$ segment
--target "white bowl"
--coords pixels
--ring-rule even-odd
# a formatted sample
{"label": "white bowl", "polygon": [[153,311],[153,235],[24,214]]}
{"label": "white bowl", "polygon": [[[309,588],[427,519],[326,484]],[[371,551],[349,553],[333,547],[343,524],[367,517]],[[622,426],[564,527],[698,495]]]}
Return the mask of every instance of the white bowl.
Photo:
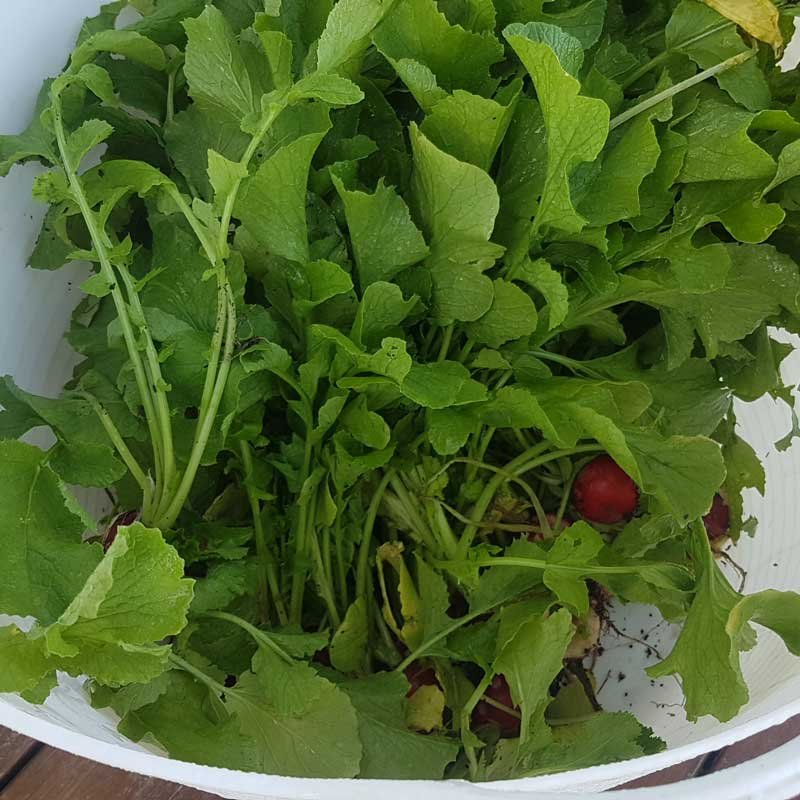
{"label": "white bowl", "polygon": [[[309,798],[353,800],[378,796],[399,800],[413,790],[416,800],[527,798],[545,800],[554,793],[599,791],[714,750],[774,726],[800,712],[800,660],[789,655],[778,638],[764,630],[757,648],[743,657],[743,667],[751,692],[751,701],[738,718],[723,725],[708,717],[693,725],[682,716],[680,689],[672,679],[652,687],[642,669],[650,660],[641,646],[630,648],[628,640],[611,641],[597,674],[626,674],[626,681],[609,680],[600,696],[607,708],[630,710],[669,742],[667,752],[621,763],[555,775],[480,786],[457,782],[415,782],[413,788],[396,781],[301,780],[237,772],[174,761],[135,745],[116,732],[113,715],[91,709],[79,681],[65,679],[43,707],[34,707],[13,696],[0,696],[0,724],[83,757],[120,768],[192,786],[230,798]],[[74,264],[54,273],[33,272],[25,267],[44,209],[30,198],[30,187],[39,167],[31,165],[15,169],[0,185],[0,358],[0,374],[11,374],[23,388],[54,397],[70,374],[76,358],[62,339],[86,269]],[[736,550],[736,558],[747,570],[747,592],[770,588],[800,590],[800,537],[795,526],[800,516],[800,446],[778,454],[772,443],[789,429],[788,412],[768,400],[739,408],[742,432],[765,460],[768,479],[766,497],[748,496],[749,508],[761,522],[756,540],[745,539]],[[60,72],[84,16],[97,12],[101,0],[5,0],[0,6],[0,132],[21,131],[28,123],[42,78]],[[709,797],[783,799],[800,792],[800,739],[754,762],[685,785],[604,795],[608,798],[678,798],[690,791],[707,791]],[[652,625],[648,609],[630,608],[621,613],[619,624],[635,633]],[[668,650],[675,633],[662,625],[649,641]],[[800,380],[800,351],[788,360],[789,375]]]}

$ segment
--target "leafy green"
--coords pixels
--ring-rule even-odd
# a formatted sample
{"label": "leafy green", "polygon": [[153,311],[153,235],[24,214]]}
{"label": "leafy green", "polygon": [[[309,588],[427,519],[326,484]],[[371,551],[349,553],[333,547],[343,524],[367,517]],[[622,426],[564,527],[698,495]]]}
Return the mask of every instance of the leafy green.
{"label": "leafy green", "polygon": [[[86,678],[93,705],[116,711],[121,733],[194,763],[304,778],[501,780],[571,770],[657,752],[664,744],[626,712],[596,710],[575,678],[574,653],[591,652],[606,598],[650,604],[682,629],[672,653],[650,673],[680,677],[689,717],[733,718],[749,695],[738,660],[766,626],[797,654],[797,595],[768,589],[745,598],[728,584],[715,560],[719,544],[756,534],[757,520],[745,512],[745,489],[765,494],[766,473],[758,454],[738,431],[735,407],[767,397],[793,404],[781,369],[792,349],[780,332],[800,331],[798,82],[776,64],[792,20],[765,3],[591,0],[134,0],[135,20],[115,1],[84,22],[64,73],[44,85],[25,131],[0,138],[0,174],[38,160],[32,198],[43,205],[43,225],[29,262],[42,271],[88,262],[66,338],[77,358],[70,381],[52,397],[9,376],[0,380],[0,540],[6,551],[0,611],[13,619],[0,633],[1,689],[42,704],[62,673]],[[634,484],[613,523],[592,517],[593,472],[609,468],[608,455]],[[88,515],[67,486],[105,491],[105,515]],[[702,519],[731,519],[712,549]]]}

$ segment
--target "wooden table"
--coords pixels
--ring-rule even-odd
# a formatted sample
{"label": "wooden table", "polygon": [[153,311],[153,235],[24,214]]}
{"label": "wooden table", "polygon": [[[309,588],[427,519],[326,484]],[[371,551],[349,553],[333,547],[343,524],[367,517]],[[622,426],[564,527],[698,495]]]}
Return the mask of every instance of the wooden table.
{"label": "wooden table", "polygon": [[[0,727],[0,800],[122,800],[219,800],[215,796],[154,779],[127,773],[84,760],[38,743]],[[714,772],[757,757],[800,735],[800,716],[783,725],[722,750],[636,781],[632,786],[649,786],[670,783],[689,777]]]}

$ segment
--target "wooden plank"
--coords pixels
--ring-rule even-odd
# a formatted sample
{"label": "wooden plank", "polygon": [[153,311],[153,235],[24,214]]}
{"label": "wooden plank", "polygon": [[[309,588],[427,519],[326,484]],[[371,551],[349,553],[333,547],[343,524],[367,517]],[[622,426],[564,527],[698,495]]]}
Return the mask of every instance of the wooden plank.
{"label": "wooden plank", "polygon": [[45,748],[23,768],[2,792],[2,800],[89,800],[193,800],[219,800],[218,797],[155,779],[122,771],[81,759],[59,750]]}
{"label": "wooden plank", "polygon": [[732,745],[728,747],[716,762],[714,771],[719,771],[746,762],[773,750],[791,740],[800,736],[800,716],[793,718],[781,725]]}
{"label": "wooden plank", "polygon": [[659,771],[643,777],[629,783],[619,788],[640,788],[667,785],[688,779],[694,777],[702,762],[704,757],[702,756],[689,761]]}
{"label": "wooden plank", "polygon": [[0,728],[0,789],[4,786],[36,751],[40,746],[37,742],[5,728]]}

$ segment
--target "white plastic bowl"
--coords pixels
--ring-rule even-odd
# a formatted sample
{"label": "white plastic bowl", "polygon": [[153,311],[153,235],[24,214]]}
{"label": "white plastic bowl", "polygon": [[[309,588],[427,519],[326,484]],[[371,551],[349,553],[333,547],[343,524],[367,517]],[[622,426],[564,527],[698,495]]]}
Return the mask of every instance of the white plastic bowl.
{"label": "white plastic bowl", "polygon": [[[616,764],[549,776],[479,786],[458,782],[415,782],[413,787],[394,781],[300,780],[203,767],[169,759],[125,740],[116,732],[114,715],[90,709],[79,681],[66,679],[43,707],[34,707],[13,696],[0,696],[0,724],[80,756],[126,770],[185,784],[230,798],[255,799],[276,798],[340,800],[381,797],[400,800],[412,791],[416,800],[493,800],[500,798],[543,800],[575,791],[583,797],[714,750],[774,726],[800,712],[800,659],[792,658],[775,636],[763,631],[757,649],[744,655],[743,664],[752,699],[737,719],[723,725],[707,717],[695,726],[683,718],[680,689],[672,679],[651,687],[642,667],[654,660],[627,640],[612,641],[597,674],[627,675],[625,680],[610,679],[600,694],[609,709],[631,710],[667,740],[670,749],[660,754]],[[44,210],[30,198],[31,181],[39,169],[32,165],[15,169],[0,185],[0,374],[11,374],[23,388],[54,397],[70,374],[76,358],[62,339],[86,269],[73,264],[55,273],[34,272],[25,268]],[[744,540],[735,556],[748,572],[746,592],[772,588],[800,590],[800,539],[796,527],[800,514],[800,446],[779,455],[771,444],[789,429],[787,410],[766,401],[740,408],[741,430],[765,460],[768,479],[766,498],[748,497],[750,511],[760,519],[760,533],[754,541]],[[101,0],[4,0],[0,5],[0,132],[11,133],[22,130],[29,121],[42,78],[60,72],[84,16],[97,12]],[[608,793],[603,798],[671,800],[697,792],[721,800],[786,800],[800,792],[800,738],[753,762],[692,782],[662,788]],[[620,615],[619,625],[635,633],[653,626],[648,609],[630,608]],[[674,631],[661,627],[648,641],[668,650],[674,640]],[[788,361],[789,375],[800,381],[800,350]]]}

